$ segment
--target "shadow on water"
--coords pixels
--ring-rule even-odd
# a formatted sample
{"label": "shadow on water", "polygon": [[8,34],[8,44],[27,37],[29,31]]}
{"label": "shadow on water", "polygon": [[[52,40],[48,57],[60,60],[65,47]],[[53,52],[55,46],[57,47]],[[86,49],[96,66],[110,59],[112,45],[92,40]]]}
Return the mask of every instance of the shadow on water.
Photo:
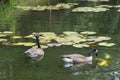
{"label": "shadow on water", "polygon": [[[33,11],[31,10],[22,12],[21,15],[17,16],[15,21],[7,21],[0,22],[0,31],[7,31],[11,30],[15,33],[12,35],[18,35],[25,36],[30,34],[33,32],[54,32],[58,34],[63,32],[64,31],[74,31],[78,32],[83,31],[93,31],[97,32],[97,35],[101,35],[110,36],[111,40],[109,41],[116,43],[116,45],[111,47],[95,46],[91,46],[99,49],[99,54],[98,58],[104,63],[97,62],[99,63],[93,62],[93,64],[84,64],[86,63],[80,64],[75,64],[64,65],[64,64],[59,58],[59,56],[63,54],[76,53],[80,53],[86,56],[88,52],[91,48],[80,48],[75,48],[71,46],[53,47],[45,49],[44,48],[45,54],[44,58],[40,61],[29,59],[24,56],[24,51],[25,51],[31,47],[15,46],[6,46],[0,45],[1,46],[0,51],[0,79],[3,80],[120,80],[120,58],[119,60],[120,52],[119,47],[120,47],[119,43],[120,37],[120,25],[119,27],[120,19],[120,14],[116,9],[112,8],[109,11],[105,12],[96,13],[92,12],[84,13],[74,13],[69,10],[50,11],[48,10],[40,12],[41,11]],[[85,4],[89,6],[104,4],[112,4],[112,2],[104,2],[98,3],[84,2],[78,3],[82,6],[86,5]],[[110,57],[109,59],[104,56],[108,53]],[[12,23],[10,22],[14,22],[14,26]],[[24,41],[30,41],[25,39]],[[104,62],[107,61],[107,63]],[[74,1],[77,2],[76,0]],[[5,25],[7,26],[2,26]]]}

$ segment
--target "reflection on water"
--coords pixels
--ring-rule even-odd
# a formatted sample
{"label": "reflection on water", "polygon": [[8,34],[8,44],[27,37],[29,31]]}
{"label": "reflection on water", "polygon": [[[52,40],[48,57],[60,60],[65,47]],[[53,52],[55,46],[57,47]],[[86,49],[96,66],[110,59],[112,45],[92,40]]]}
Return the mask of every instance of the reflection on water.
{"label": "reflection on water", "polygon": [[[73,31],[77,32],[86,31],[93,31],[97,32],[97,35],[101,35],[110,36],[111,38],[110,42],[112,42],[116,43],[116,45],[111,47],[107,47],[96,45],[98,46],[91,46],[88,48],[75,48],[71,46],[49,47],[51,48],[44,49],[45,53],[45,54],[44,58],[40,61],[35,59],[36,60],[28,59],[24,56],[24,51],[31,47],[19,46],[6,46],[0,45],[1,46],[0,51],[0,79],[3,80],[119,80],[120,78],[120,58],[119,60],[120,52],[119,47],[120,47],[119,43],[120,37],[120,25],[119,27],[120,19],[119,20],[120,13],[115,9],[111,8],[109,11],[105,12],[95,13],[91,12],[87,13],[73,13],[69,10],[49,11],[42,11],[44,12],[35,11],[29,10],[31,11],[23,11],[20,16],[17,16],[14,20],[13,18],[9,20],[5,19],[5,21],[1,22],[0,23],[0,31],[11,31],[14,33],[11,35],[25,36],[30,34],[34,32],[49,32],[60,33],[60,34],[65,31]],[[89,49],[95,47],[100,50],[99,51],[99,56],[97,57],[104,59],[108,62],[108,66],[97,66],[94,64],[84,64],[86,63],[74,65],[73,64],[67,65],[64,67],[60,67],[61,65],[63,66],[63,64],[58,57],[63,54],[75,53],[79,53],[84,55],[88,55],[82,53],[86,53]],[[105,2],[99,3],[79,2],[80,6],[95,6],[103,4],[115,4],[113,3],[108,3],[110,2],[104,3]],[[30,42],[28,41],[34,42],[33,40],[29,39],[17,39],[17,41],[21,41]],[[105,58],[106,52],[110,55],[109,59]],[[12,40],[12,42],[16,42],[16,40]],[[74,0],[74,3],[78,1]],[[7,39],[11,41],[11,38]],[[65,68],[66,66],[70,68]]]}

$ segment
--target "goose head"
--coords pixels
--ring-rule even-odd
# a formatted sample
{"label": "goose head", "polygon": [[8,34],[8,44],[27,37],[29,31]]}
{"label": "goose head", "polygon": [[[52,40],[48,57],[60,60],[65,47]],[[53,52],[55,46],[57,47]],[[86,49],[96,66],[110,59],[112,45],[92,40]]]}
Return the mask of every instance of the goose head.
{"label": "goose head", "polygon": [[95,55],[98,56],[97,51],[98,53],[98,49],[91,49],[93,50],[89,51],[88,56],[92,56],[93,53],[97,54]]}

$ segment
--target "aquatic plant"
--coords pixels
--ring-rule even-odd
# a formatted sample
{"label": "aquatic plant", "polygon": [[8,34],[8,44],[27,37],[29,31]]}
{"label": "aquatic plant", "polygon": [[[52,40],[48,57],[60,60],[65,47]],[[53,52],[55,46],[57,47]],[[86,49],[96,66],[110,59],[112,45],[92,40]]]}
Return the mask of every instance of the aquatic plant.
{"label": "aquatic plant", "polygon": [[[97,33],[93,31],[85,31],[81,32],[69,31],[65,31],[61,34],[57,34],[53,32],[39,32],[40,37],[38,38],[40,38],[40,42],[43,46],[43,48],[54,47],[58,47],[63,45],[66,46],[72,46],[76,48],[80,48],[94,46],[98,46],[96,45],[107,47],[111,47],[115,45],[115,43],[106,42],[108,41],[112,38],[111,37],[105,36],[96,36]],[[35,32],[29,35],[25,36],[21,36],[11,35],[11,39],[17,41],[17,42],[12,41],[10,42],[6,39],[5,39],[7,35],[5,34],[8,33],[6,34],[11,34],[12,32],[2,32],[0,33],[1,35],[0,42],[3,42],[3,45],[19,46],[32,46],[37,45],[33,42],[20,42],[19,39],[35,39],[35,37],[33,36],[35,33]]]}

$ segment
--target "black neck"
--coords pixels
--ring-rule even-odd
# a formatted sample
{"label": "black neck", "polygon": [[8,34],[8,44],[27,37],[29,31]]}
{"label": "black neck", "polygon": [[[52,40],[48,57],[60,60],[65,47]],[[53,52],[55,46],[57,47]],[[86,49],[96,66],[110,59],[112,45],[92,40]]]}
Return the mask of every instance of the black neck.
{"label": "black neck", "polygon": [[88,57],[92,56],[92,52],[93,53],[91,50],[88,54]]}
{"label": "black neck", "polygon": [[37,41],[38,48],[42,48],[40,46],[39,37],[36,37],[36,41]]}

